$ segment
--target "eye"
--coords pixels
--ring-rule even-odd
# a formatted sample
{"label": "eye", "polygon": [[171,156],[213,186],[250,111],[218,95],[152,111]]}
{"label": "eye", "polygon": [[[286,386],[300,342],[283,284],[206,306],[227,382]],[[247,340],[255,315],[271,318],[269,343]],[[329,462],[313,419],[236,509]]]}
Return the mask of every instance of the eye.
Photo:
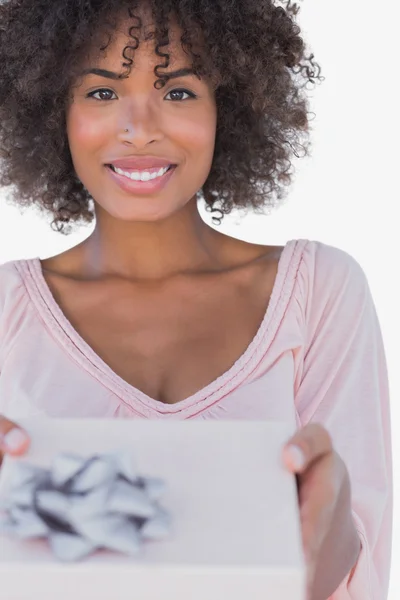
{"label": "eye", "polygon": [[173,89],[175,90],[171,90],[167,95],[167,96],[171,94],[178,94],[178,95],[182,94],[186,94],[190,97],[189,98],[193,99],[197,97],[195,94],[187,90],[183,89]]}
{"label": "eye", "polygon": [[95,95],[98,94],[113,94],[115,93],[111,90],[106,88],[103,88],[96,90],[87,94],[87,97],[92,97],[96,99],[94,100],[100,100],[98,101],[105,100],[111,100],[111,98],[103,98],[105,97],[100,98],[96,98]]}

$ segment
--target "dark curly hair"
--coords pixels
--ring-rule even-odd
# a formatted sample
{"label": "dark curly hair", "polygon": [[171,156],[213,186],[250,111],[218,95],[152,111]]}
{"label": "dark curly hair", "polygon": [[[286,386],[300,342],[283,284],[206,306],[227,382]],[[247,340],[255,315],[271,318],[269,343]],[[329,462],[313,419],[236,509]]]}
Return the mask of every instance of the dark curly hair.
{"label": "dark curly hair", "polygon": [[[310,130],[306,85],[323,79],[313,54],[305,58],[305,46],[295,19],[300,8],[289,1],[279,8],[270,0],[146,0],[154,18],[154,29],[146,39],[156,39],[155,52],[163,60],[155,69],[156,87],[163,87],[169,78],[158,70],[169,66],[169,54],[160,50],[169,45],[169,15],[174,15],[182,31],[181,44],[191,58],[195,73],[208,76],[214,87],[217,110],[217,126],[215,151],[209,176],[201,191],[208,211],[221,213],[214,221],[219,222],[235,208],[259,211],[264,207],[275,207],[285,195],[283,188],[292,182],[290,155],[299,157],[298,148],[309,154],[309,143],[306,138]],[[66,132],[67,103],[83,60],[95,49],[105,50],[122,15],[135,20],[129,31],[133,44],[124,48],[123,57],[128,76],[133,63],[132,56],[139,43],[136,33],[142,22],[134,13],[144,0],[3,0],[0,7],[0,185],[10,188],[9,202],[22,208],[34,206],[52,216],[51,228],[65,234],[71,233],[70,223],[90,223],[94,217],[93,199],[75,173]],[[202,39],[201,52],[195,52],[199,31]]]}

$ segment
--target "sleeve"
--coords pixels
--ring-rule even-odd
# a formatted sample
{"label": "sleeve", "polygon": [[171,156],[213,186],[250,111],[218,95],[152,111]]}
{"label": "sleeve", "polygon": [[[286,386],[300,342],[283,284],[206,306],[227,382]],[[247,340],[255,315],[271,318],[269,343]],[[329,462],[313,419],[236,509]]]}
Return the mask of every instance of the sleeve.
{"label": "sleeve", "polygon": [[358,262],[343,250],[316,242],[307,250],[299,271],[301,288],[303,293],[304,355],[295,382],[295,402],[299,426],[312,422],[318,422],[328,430],[332,438],[335,449],[344,461],[349,471],[352,493],[352,515],[361,540],[362,549],[357,563],[329,600],[387,600],[391,557],[393,494],[390,409],[387,366],[380,326],[366,276]]}
{"label": "sleeve", "polygon": [[3,369],[3,363],[14,343],[24,321],[28,300],[23,280],[15,267],[15,261],[10,261],[0,265],[0,376]]}

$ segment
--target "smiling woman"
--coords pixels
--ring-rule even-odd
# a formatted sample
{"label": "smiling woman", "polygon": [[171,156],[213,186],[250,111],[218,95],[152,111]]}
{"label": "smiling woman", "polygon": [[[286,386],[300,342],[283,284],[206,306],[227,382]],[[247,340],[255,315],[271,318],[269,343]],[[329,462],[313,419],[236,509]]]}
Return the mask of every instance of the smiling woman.
{"label": "smiling woman", "polygon": [[390,424],[387,372],[380,328],[366,277],[357,261],[342,250],[308,240],[291,240],[284,247],[253,244],[224,235],[201,220],[197,200],[222,217],[234,208],[262,209],[277,204],[291,180],[291,158],[300,146],[307,153],[309,126],[305,85],[320,78],[312,56],[306,58],[304,43],[294,19],[298,6],[279,7],[269,0],[8,0],[0,4],[0,185],[10,186],[10,197],[18,206],[36,205],[51,214],[55,230],[68,234],[74,223],[96,221],[93,233],[79,245],[51,258],[13,261],[0,267],[0,452],[23,453],[29,444],[15,421],[36,414],[57,417],[278,420],[287,422],[295,433],[282,452],[287,468],[297,475],[302,541],[307,564],[309,600],[385,600],[389,577],[392,503]]}

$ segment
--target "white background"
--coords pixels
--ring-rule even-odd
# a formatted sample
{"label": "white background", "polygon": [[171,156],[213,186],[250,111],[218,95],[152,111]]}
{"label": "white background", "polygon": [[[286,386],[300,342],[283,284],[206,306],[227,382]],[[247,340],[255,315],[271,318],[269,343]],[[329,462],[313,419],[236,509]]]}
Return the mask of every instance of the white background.
{"label": "white background", "polygon": [[[238,214],[226,217],[220,230],[236,237],[257,243],[283,245],[288,240],[298,238],[317,240],[344,249],[356,258],[366,273],[378,312],[386,350],[391,392],[395,495],[395,509],[392,572],[389,600],[400,599],[400,573],[394,566],[400,562],[400,513],[398,506],[400,487],[400,438],[395,435],[400,427],[400,408],[396,401],[400,392],[397,344],[400,332],[399,321],[400,296],[398,283],[400,254],[396,238],[400,198],[397,181],[399,157],[398,140],[400,131],[398,114],[400,105],[395,89],[399,71],[398,25],[400,14],[395,1],[358,3],[338,0],[334,3],[317,0],[304,0],[297,20],[326,80],[310,92],[311,108],[316,115],[312,123],[313,155],[311,159],[296,159],[297,176],[285,205],[268,216],[250,215],[240,221]],[[38,256],[44,258],[58,253],[80,242],[92,231],[92,226],[84,228],[67,237],[52,232],[46,220],[28,212],[22,215],[16,208],[7,206],[4,191],[0,198],[0,263],[10,260]],[[201,210],[204,219],[210,223],[209,214]]]}

